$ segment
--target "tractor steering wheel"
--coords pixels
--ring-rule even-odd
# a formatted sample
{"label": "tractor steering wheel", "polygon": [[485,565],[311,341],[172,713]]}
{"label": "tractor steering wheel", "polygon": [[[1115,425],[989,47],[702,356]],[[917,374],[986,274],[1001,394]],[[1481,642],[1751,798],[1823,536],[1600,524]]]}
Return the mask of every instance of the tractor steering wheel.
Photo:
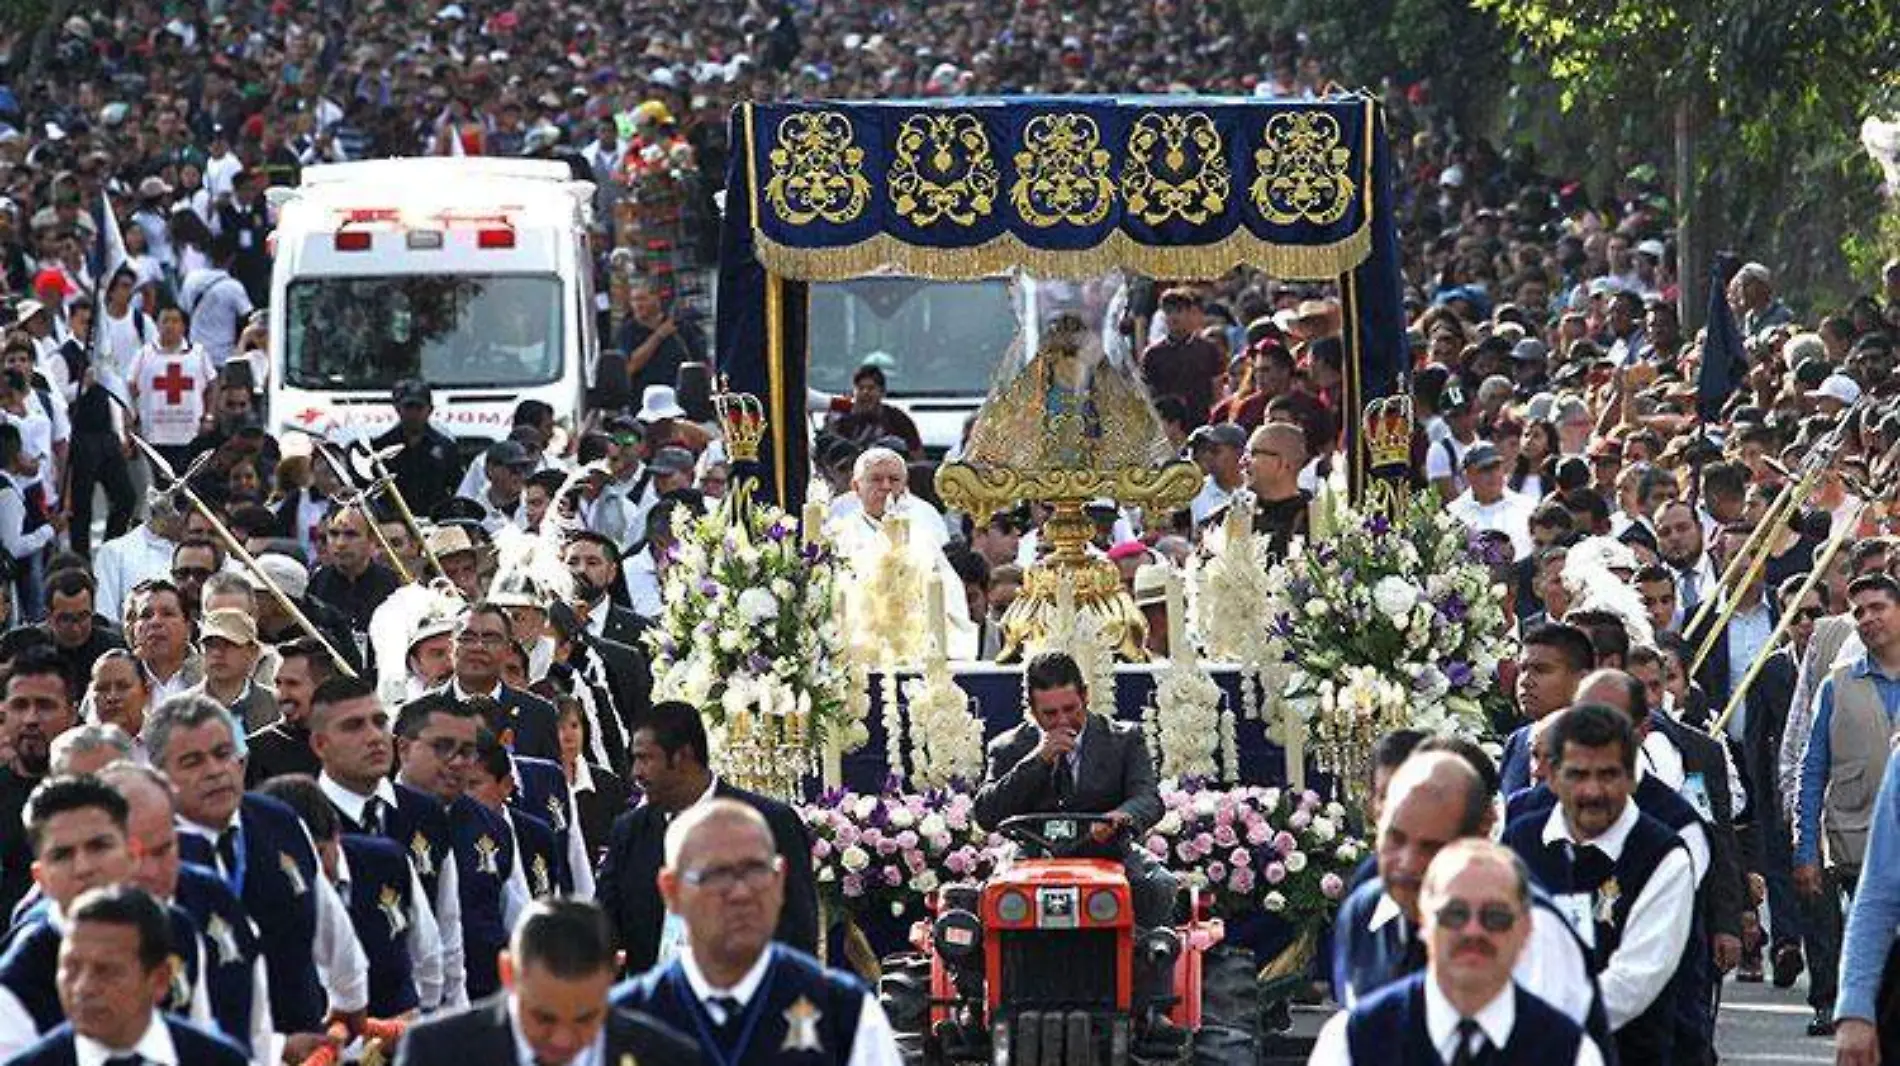
{"label": "tractor steering wheel", "polygon": [[[997,827],[998,834],[1011,841],[1032,849],[1049,858],[1068,858],[1085,849],[1100,847],[1088,829],[1098,824],[1118,824],[1106,815],[1091,813],[1036,813],[1009,817]],[[1056,823],[1069,823],[1069,835],[1049,835],[1043,828]]]}

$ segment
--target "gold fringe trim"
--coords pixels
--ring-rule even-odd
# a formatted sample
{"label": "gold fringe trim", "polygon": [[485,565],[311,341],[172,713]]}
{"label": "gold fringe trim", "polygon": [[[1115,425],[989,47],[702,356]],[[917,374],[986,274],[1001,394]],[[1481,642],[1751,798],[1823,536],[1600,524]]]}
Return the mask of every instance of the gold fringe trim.
{"label": "gold fringe trim", "polygon": [[1094,247],[1076,250],[1053,250],[1031,247],[1009,232],[975,247],[950,249],[911,244],[884,233],[845,247],[799,248],[775,243],[754,224],[755,249],[760,262],[777,276],[804,281],[840,281],[892,270],[907,276],[942,281],[963,281],[988,277],[1019,268],[1039,277],[1084,279],[1122,268],[1158,278],[1215,279],[1238,267],[1251,267],[1288,280],[1330,280],[1351,272],[1370,255],[1372,229],[1363,219],[1357,230],[1340,240],[1320,245],[1286,245],[1262,240],[1244,228],[1214,244],[1186,246],[1143,245],[1119,230]]}

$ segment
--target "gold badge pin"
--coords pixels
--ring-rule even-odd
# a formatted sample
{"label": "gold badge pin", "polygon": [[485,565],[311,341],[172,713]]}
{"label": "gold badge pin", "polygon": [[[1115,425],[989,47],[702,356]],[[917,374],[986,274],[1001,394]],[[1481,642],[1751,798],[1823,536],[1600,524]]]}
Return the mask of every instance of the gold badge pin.
{"label": "gold badge pin", "polygon": [[808,998],[802,996],[782,1014],[787,1024],[786,1037],[781,1046],[781,1052],[824,1052],[819,1036],[818,1026],[823,1014]]}

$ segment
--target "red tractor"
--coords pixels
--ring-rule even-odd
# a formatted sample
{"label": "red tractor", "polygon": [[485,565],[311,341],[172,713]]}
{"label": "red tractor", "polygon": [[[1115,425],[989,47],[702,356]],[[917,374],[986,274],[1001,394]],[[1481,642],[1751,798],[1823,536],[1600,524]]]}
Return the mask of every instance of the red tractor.
{"label": "red tractor", "polygon": [[[1088,830],[1107,818],[1085,814],[1033,814],[1008,819],[998,831],[1020,847],[1018,859],[983,884],[944,885],[931,899],[931,916],[914,924],[910,940],[917,952],[887,962],[880,995],[905,1047],[927,1066],[980,1063],[998,1066],[1122,1066],[1202,1061],[1249,1066],[1257,1055],[1253,965],[1246,953],[1210,953],[1224,938],[1224,926],[1196,891],[1184,891],[1175,927],[1136,929],[1129,885],[1119,858],[1080,856],[1101,851]],[[1173,966],[1174,996],[1170,1002],[1137,1010],[1134,987],[1138,961],[1145,967]]]}

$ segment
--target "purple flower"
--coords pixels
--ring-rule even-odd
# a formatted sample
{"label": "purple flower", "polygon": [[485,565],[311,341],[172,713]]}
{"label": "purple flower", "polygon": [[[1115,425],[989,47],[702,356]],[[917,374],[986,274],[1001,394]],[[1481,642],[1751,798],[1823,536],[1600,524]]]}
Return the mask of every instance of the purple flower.
{"label": "purple flower", "polygon": [[1389,521],[1383,513],[1375,513],[1367,518],[1364,523],[1364,528],[1375,537],[1383,536],[1390,531],[1391,527]]}
{"label": "purple flower", "polygon": [[1468,613],[1469,607],[1458,592],[1451,592],[1439,606],[1438,613],[1447,620],[1454,623],[1463,621]]}
{"label": "purple flower", "polygon": [[1461,689],[1470,686],[1475,679],[1475,671],[1469,663],[1461,660],[1450,660],[1445,663],[1443,670],[1444,674],[1452,688]]}
{"label": "purple flower", "polygon": [[719,586],[716,582],[709,578],[703,578],[700,583],[699,588],[700,593],[704,596],[709,597],[716,595],[719,590]]}
{"label": "purple flower", "polygon": [[784,518],[773,523],[766,531],[766,537],[775,542],[783,541],[789,534],[789,529]]}

